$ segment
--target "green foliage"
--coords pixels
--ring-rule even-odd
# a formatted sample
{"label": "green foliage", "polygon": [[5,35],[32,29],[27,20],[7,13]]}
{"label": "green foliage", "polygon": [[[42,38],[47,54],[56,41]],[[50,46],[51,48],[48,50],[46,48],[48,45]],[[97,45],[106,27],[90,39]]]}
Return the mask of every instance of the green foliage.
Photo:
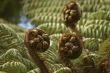
{"label": "green foliage", "polygon": [[[69,31],[68,30],[64,24],[56,23],[44,23],[46,24],[42,24],[37,27],[40,28],[44,30],[50,35],[57,33],[61,33]],[[51,30],[51,31],[50,32],[50,30]]]}
{"label": "green foliage", "polygon": [[37,67],[36,69],[31,70],[28,72],[26,73],[40,73],[40,71]]}
{"label": "green foliage", "polygon": [[[0,45],[1,53],[0,54],[1,54],[5,53],[3,52],[11,48],[15,48],[19,50],[22,54],[24,54],[25,57],[26,55],[26,50],[24,45],[24,41],[22,37],[23,36],[19,36],[21,35],[17,34],[16,30],[15,32],[14,29],[11,27],[9,26],[12,24],[8,23],[4,23],[6,22],[2,23],[1,21],[0,26],[0,42],[2,42]],[[17,29],[17,26],[16,27]],[[3,51],[2,52],[2,50],[3,50]]]}
{"label": "green foliage", "polygon": [[[13,71],[12,72],[9,71],[13,68],[17,69],[15,67],[19,66],[19,64],[18,66],[19,62],[22,67],[24,65],[25,66],[27,70],[26,71],[30,70],[31,69],[35,68],[35,65],[28,59],[27,55],[26,50],[23,43],[24,43],[23,40],[23,39],[20,35],[15,32],[13,28],[15,28],[18,26],[13,27],[9,27],[11,26],[11,24],[4,22],[5,23],[1,22],[0,25],[0,42],[2,42],[0,45],[0,55],[1,53],[0,58],[0,63],[1,67],[0,71],[2,69],[4,71],[6,70],[8,73],[15,73],[13,69]],[[25,73],[27,72],[21,72],[20,68],[19,70],[18,68],[18,72],[15,72],[18,73]],[[15,64],[13,67],[10,62],[14,62],[16,63]],[[8,66],[7,65],[12,66],[12,67],[11,69],[10,66],[8,71]],[[9,49],[11,48],[17,48],[15,49]],[[3,69],[1,68],[4,67]],[[13,64],[15,63],[13,63],[11,63]],[[25,71],[25,69],[23,70]],[[19,30],[18,31],[19,33]],[[6,66],[5,64],[6,63]]]}
{"label": "green foliage", "polygon": [[90,39],[86,40],[84,44],[85,44],[85,48],[92,52],[98,51],[100,43],[99,42],[97,39]]}
{"label": "green foliage", "polygon": [[[71,71],[68,67],[64,67],[61,63],[59,59],[58,48],[58,44],[59,40],[62,35],[62,33],[68,32],[70,30],[64,25],[63,21],[63,17],[62,12],[64,5],[69,1],[67,0],[30,0],[23,0],[24,4],[21,5],[21,1],[16,2],[16,0],[14,1],[8,0],[0,1],[0,16],[1,17],[0,22],[0,71],[3,71],[9,73],[40,73],[40,69],[36,66],[33,63],[28,56],[28,53],[24,44],[24,35],[26,30],[22,28],[12,24],[9,22],[12,22],[12,19],[16,18],[14,21],[18,20],[17,19],[16,14],[17,16],[20,10],[30,19],[35,26],[38,26],[35,28],[40,28],[46,31],[49,35],[51,42],[50,48],[44,53],[38,55],[45,61],[44,61],[46,65],[49,69],[51,73],[71,73]],[[109,23],[110,17],[110,1],[108,0],[78,0],[79,3],[82,9],[83,14],[81,19],[80,20],[77,24],[77,28],[80,32],[81,34],[84,38],[84,42],[85,48],[83,51],[81,56],[77,59],[73,61],[72,61],[77,69],[82,73],[82,61],[83,57],[87,55],[87,53],[88,53],[93,56],[94,62],[95,60],[96,66],[100,61],[100,60],[106,57],[107,56],[107,52],[106,48],[110,41],[109,39],[110,37],[110,21]],[[21,10],[22,6],[23,5],[23,11]],[[88,52],[86,51],[88,48]],[[8,21],[8,22],[6,21],[7,19]],[[17,9],[17,13],[16,11]]]}
{"label": "green foliage", "polygon": [[77,26],[78,30],[81,32],[82,36],[86,37],[87,38],[94,38],[105,39],[110,37],[109,33],[110,31],[110,27],[109,29],[110,24],[109,21],[103,20],[92,20],[88,19],[90,20],[86,19],[81,19],[83,20],[80,20],[78,25]]}
{"label": "green foliage", "polygon": [[1,71],[5,71],[9,73],[26,73],[27,69],[26,69],[25,65],[19,62],[11,61],[13,62],[8,62],[2,65],[0,65],[0,69]]}
{"label": "green foliage", "polygon": [[54,72],[55,73],[71,73],[71,70],[70,69],[65,67],[66,68],[62,68]]}
{"label": "green foliage", "polygon": [[103,42],[101,43],[99,48],[100,48],[98,52],[98,53],[100,56],[102,58],[107,56],[108,50],[107,49],[109,48],[107,48],[110,43],[110,38],[107,39]]}
{"label": "green foliage", "polygon": [[[7,25],[5,24],[7,23],[0,23],[0,42],[2,42],[0,45],[1,49],[5,49],[3,50],[11,48],[20,47],[21,40],[19,36],[18,36],[14,30]],[[18,45],[19,45],[19,46],[18,47]],[[1,51],[1,53],[2,53],[2,52]]]}

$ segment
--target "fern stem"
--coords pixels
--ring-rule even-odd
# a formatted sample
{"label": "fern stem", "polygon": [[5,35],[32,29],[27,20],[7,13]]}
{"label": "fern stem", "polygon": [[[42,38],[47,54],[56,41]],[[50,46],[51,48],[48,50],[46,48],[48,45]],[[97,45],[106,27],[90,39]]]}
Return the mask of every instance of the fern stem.
{"label": "fern stem", "polygon": [[80,38],[82,39],[82,37],[80,33],[76,27],[77,26],[73,27],[69,27],[70,32],[75,32],[79,37]]}
{"label": "fern stem", "polygon": [[36,65],[40,68],[41,72],[42,73],[49,73],[49,71],[45,64],[44,65],[44,61],[38,56],[37,52],[32,49],[28,49],[30,55]]}
{"label": "fern stem", "polygon": [[45,51],[49,48],[50,42],[50,40],[48,36],[45,31],[42,31],[44,30],[33,28],[35,29],[31,29],[27,31],[25,37],[25,41],[24,41],[30,55],[36,65],[40,68],[41,72],[42,73],[49,73],[49,71],[44,62],[44,59],[43,61],[39,55],[38,56],[38,51],[40,53]]}

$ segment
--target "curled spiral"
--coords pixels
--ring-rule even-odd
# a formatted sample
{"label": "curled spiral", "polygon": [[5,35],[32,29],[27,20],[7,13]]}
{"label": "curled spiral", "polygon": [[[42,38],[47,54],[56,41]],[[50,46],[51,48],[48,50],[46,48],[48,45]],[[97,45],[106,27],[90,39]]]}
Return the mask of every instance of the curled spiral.
{"label": "curled spiral", "polygon": [[72,1],[67,4],[65,6],[63,10],[64,21],[66,26],[68,27],[72,27],[70,28],[75,27],[75,23],[77,23],[80,18],[82,14],[82,12],[79,6],[75,1]]}
{"label": "curled spiral", "polygon": [[34,50],[37,50],[37,52],[42,52],[46,51],[49,47],[50,43],[50,40],[48,35],[45,31],[40,29],[35,28],[33,29],[29,29],[26,33],[25,37],[25,41],[26,47],[29,47]]}
{"label": "curled spiral", "polygon": [[82,47],[82,43],[78,36],[74,33],[64,33],[61,38],[59,44],[59,53],[60,57],[68,59],[73,59],[77,58],[81,55],[83,46]]}
{"label": "curled spiral", "polygon": [[99,63],[98,68],[98,73],[109,73],[110,71],[110,61],[108,59],[104,59]]}
{"label": "curled spiral", "polygon": [[96,73],[96,67],[94,61],[91,56],[87,55],[89,56],[85,56],[82,61],[83,65],[83,73]]}

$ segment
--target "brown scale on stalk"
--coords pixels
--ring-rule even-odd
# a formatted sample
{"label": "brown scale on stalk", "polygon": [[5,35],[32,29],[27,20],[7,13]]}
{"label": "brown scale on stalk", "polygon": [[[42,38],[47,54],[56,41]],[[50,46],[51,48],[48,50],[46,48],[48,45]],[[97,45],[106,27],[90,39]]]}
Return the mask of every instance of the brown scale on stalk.
{"label": "brown scale on stalk", "polygon": [[72,70],[72,73],[78,73],[76,69],[74,67],[70,60],[72,59],[76,59],[77,58],[81,55],[83,46],[82,45],[81,41],[78,36],[74,33],[64,33],[61,38],[59,42],[59,56],[63,64],[68,67]]}
{"label": "brown scale on stalk", "polygon": [[40,29],[34,28],[35,29],[30,29],[26,32],[25,37],[25,41],[24,41],[30,55],[36,65],[40,68],[41,72],[42,73],[49,73],[49,71],[45,64],[44,65],[44,61],[39,57],[38,52],[41,53],[39,52],[44,52],[48,49],[50,44],[50,40],[48,34],[44,31]]}
{"label": "brown scale on stalk", "polygon": [[94,61],[91,56],[87,56],[85,57],[84,57],[82,62],[83,64],[83,73],[96,73],[96,67]]}
{"label": "brown scale on stalk", "polygon": [[106,58],[104,59],[99,63],[97,73],[110,73],[110,42],[109,45],[108,44],[107,49],[108,53]]}
{"label": "brown scale on stalk", "polygon": [[75,28],[77,26],[75,25],[78,21],[79,19],[80,21],[80,17],[82,16],[82,14],[81,10],[77,2],[75,1],[71,1],[67,4],[66,4],[63,10],[64,20],[66,26],[70,28]]}

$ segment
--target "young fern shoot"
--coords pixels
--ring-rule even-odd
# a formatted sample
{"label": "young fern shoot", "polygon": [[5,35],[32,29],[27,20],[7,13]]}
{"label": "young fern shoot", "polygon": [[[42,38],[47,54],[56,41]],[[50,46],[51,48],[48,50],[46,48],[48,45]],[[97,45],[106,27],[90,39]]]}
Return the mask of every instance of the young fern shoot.
{"label": "young fern shoot", "polygon": [[59,42],[59,55],[60,59],[64,65],[70,68],[72,72],[73,73],[78,73],[76,69],[74,67],[70,60],[72,59],[76,59],[77,58],[81,55],[83,46],[82,45],[81,41],[78,36],[74,33],[64,33],[61,38]]}
{"label": "young fern shoot", "polygon": [[63,13],[64,23],[66,26],[67,27],[70,29],[70,32],[76,32],[76,33],[82,40],[82,37],[76,27],[76,24],[80,19],[82,15],[82,11],[79,5],[76,1],[70,1],[70,2],[66,4],[63,10]]}
{"label": "young fern shoot", "polygon": [[38,53],[40,52],[44,52],[48,49],[50,44],[50,40],[48,34],[44,31],[40,29],[34,28],[35,29],[30,29],[26,32],[25,37],[25,44],[31,57],[36,65],[40,68],[41,72],[42,73],[49,73],[49,71],[45,64],[44,65],[44,61],[39,57]]}
{"label": "young fern shoot", "polygon": [[93,59],[92,60],[92,56],[88,55],[84,57],[82,61],[83,65],[83,73],[96,73],[96,66]]}
{"label": "young fern shoot", "polygon": [[82,15],[82,12],[80,8],[78,3],[75,1],[71,1],[67,4],[66,4],[63,10],[64,22],[66,26],[73,30],[74,29],[76,28],[76,24],[80,19]]}

